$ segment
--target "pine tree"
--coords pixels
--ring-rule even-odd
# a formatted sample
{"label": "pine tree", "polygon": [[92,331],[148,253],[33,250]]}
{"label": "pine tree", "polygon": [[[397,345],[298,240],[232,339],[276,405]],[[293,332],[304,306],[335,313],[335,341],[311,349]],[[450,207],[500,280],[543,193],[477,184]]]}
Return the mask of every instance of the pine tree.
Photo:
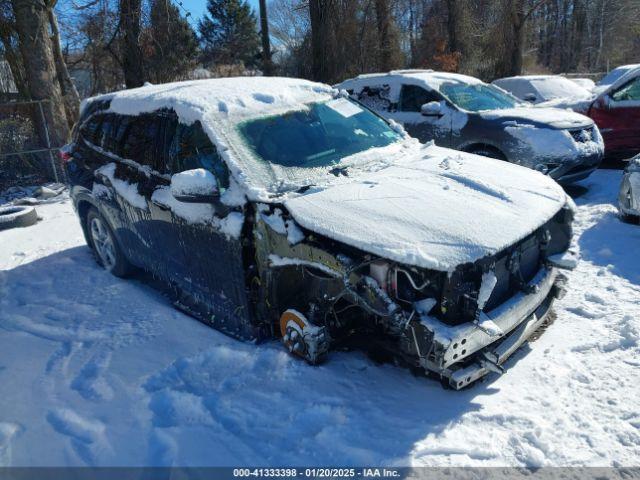
{"label": "pine tree", "polygon": [[199,24],[199,30],[203,53],[202,57],[203,63],[208,64],[228,65],[241,63],[245,66],[254,66],[257,62],[260,42],[257,31],[256,18],[248,3],[244,0],[207,0],[207,12]]}
{"label": "pine tree", "polygon": [[151,0],[150,9],[150,25],[148,30],[147,52],[148,65],[147,70],[152,83],[161,83],[184,79],[195,65],[198,52],[197,35],[186,18],[182,17],[177,7],[168,0]]}

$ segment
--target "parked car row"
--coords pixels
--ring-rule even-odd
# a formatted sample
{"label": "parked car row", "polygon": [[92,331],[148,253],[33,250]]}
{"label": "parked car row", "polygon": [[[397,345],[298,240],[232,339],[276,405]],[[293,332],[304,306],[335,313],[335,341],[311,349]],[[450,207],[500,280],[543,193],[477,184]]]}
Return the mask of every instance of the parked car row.
{"label": "parked car row", "polygon": [[599,128],[603,138],[607,157],[629,159],[640,152],[640,64],[622,66],[613,70],[590,89],[579,87],[571,80],[558,76],[527,76],[513,77],[496,80],[492,83],[522,100],[533,103],[538,107],[546,108],[550,106],[570,109],[590,117]]}
{"label": "parked car row", "polygon": [[586,178],[599,166],[603,157],[604,145],[599,130],[591,119],[578,113],[556,108],[532,108],[501,89],[469,76],[425,70],[403,70],[382,74],[368,74],[340,83],[336,87],[347,91],[352,97],[384,117],[402,124],[409,133],[423,142],[433,141],[438,145],[507,161],[532,168],[548,175],[561,183],[567,184]]}
{"label": "parked car row", "polygon": [[463,388],[490,372],[502,372],[504,362],[545,322],[554,299],[563,295],[566,278],[561,271],[576,265],[570,248],[574,203],[551,177],[518,165],[417,141],[396,124],[400,121],[422,140],[428,139],[420,131],[433,131],[438,143],[480,152],[499,148],[515,162],[570,180],[596,167],[602,154],[601,138],[591,120],[568,111],[528,109],[497,88],[466,77],[416,72],[357,78],[346,85],[360,102],[329,86],[293,79],[251,77],[207,80],[144,87],[97,97],[85,102],[71,143],[63,152],[73,202],[88,243],[102,267],[121,277],[140,267],[163,280],[178,307],[231,336],[252,342],[278,337],[288,350],[314,364],[322,360],[332,348],[350,346],[383,352],[403,364],[435,376],[454,389]]}

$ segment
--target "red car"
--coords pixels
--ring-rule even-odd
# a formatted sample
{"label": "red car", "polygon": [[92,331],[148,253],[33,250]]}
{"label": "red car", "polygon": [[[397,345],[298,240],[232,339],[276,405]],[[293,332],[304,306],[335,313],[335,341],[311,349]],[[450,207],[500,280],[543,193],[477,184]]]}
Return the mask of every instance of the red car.
{"label": "red car", "polygon": [[620,66],[609,73],[591,89],[587,90],[576,85],[572,89],[570,80],[559,76],[523,76],[500,79],[493,82],[497,86],[509,92],[522,100],[535,103],[535,107],[551,107],[568,108],[591,117],[600,129],[605,144],[605,157],[629,159],[640,152],[640,64]]}
{"label": "red car", "polygon": [[[596,86],[593,91],[597,95],[588,108],[586,114],[593,119],[599,128],[605,143],[605,154],[610,157],[630,158],[640,152],[640,65],[619,67],[603,78]],[[610,83],[609,79],[611,76],[615,77]]]}

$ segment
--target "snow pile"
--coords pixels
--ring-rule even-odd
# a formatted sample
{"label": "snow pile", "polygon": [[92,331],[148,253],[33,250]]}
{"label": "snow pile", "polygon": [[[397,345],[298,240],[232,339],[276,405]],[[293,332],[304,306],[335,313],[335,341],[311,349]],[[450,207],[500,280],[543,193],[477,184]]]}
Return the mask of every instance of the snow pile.
{"label": "snow pile", "polygon": [[0,207],[6,204],[23,205],[35,205],[60,201],[66,199],[66,196],[62,195],[66,188],[65,184],[57,183],[47,183],[43,185],[25,186],[14,186],[0,192]]}

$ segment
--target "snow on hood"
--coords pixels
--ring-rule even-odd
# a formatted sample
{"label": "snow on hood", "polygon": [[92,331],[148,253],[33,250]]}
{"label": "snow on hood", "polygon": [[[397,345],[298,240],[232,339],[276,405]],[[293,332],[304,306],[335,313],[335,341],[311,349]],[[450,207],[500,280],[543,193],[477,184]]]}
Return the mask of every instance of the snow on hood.
{"label": "snow on hood", "polygon": [[433,146],[414,149],[401,161],[379,170],[361,175],[351,181],[330,186],[288,199],[283,203],[297,222],[309,230],[379,256],[405,264],[442,271],[452,271],[458,266],[497,253],[530,234],[551,218],[566,202],[566,195],[560,186],[551,179],[535,171],[504,162]]}
{"label": "snow on hood", "polygon": [[526,107],[520,107],[511,109],[493,110],[479,113],[484,119],[493,120],[501,120],[506,122],[527,123],[537,126],[549,126],[556,129],[563,129],[584,127],[593,125],[593,121],[589,118],[581,114],[568,110],[556,108]]}

